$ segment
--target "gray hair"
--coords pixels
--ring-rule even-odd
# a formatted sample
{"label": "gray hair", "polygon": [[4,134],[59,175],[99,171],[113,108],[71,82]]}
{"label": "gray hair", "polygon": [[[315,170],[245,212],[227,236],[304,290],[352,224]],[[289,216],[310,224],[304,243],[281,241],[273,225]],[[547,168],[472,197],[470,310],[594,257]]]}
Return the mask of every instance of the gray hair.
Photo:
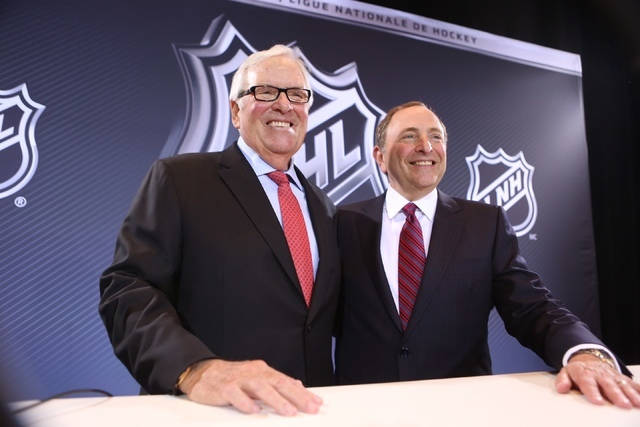
{"label": "gray hair", "polygon": [[310,77],[308,72],[298,53],[290,47],[281,44],[277,44],[266,50],[256,52],[248,56],[236,71],[232,79],[229,96],[230,101],[236,101],[238,97],[239,93],[247,89],[247,75],[250,68],[269,58],[283,56],[291,58],[298,64],[303,76],[306,89],[310,89]]}
{"label": "gray hair", "polygon": [[443,129],[444,135],[444,142],[447,142],[448,137],[445,125],[440,118],[436,115],[434,111],[421,101],[410,101],[403,104],[393,107],[380,122],[377,127],[375,133],[375,137],[374,144],[383,150],[386,139],[386,131],[393,117],[398,111],[415,106],[420,106],[425,108],[435,115]]}

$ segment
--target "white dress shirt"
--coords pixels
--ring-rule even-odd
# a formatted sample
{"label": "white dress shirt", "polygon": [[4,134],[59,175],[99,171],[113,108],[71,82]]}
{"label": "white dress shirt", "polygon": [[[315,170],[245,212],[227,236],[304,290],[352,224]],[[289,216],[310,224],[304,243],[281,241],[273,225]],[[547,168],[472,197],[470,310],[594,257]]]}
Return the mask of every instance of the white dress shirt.
{"label": "white dress shirt", "polygon": [[[405,205],[410,202],[399,193],[391,187],[389,187],[386,194],[382,218],[380,249],[381,257],[387,279],[397,310],[399,310],[398,293],[398,267],[399,239],[406,218],[402,210]],[[412,202],[419,208],[415,210],[415,215],[421,225],[424,242],[425,253],[428,257],[428,251],[436,208],[437,202],[437,191],[433,191],[419,200]]]}
{"label": "white dress shirt", "polygon": [[[278,196],[278,185],[270,178],[266,175],[276,170],[262,159],[255,150],[248,146],[241,136],[238,140],[238,146],[257,176],[282,227],[282,219]],[[313,265],[314,279],[316,275],[319,261],[319,253],[316,239],[303,187],[295,172],[293,158],[288,169],[283,171],[288,177],[290,182],[292,191],[299,203],[304,219],[309,242]]]}

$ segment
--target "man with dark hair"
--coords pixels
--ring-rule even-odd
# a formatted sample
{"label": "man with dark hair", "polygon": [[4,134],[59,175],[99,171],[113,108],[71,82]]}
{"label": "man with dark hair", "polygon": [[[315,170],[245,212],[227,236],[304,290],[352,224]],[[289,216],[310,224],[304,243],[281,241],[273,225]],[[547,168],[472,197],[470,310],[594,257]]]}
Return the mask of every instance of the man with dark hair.
{"label": "man with dark hair", "polygon": [[291,159],[303,142],[312,98],[307,70],[292,49],[281,45],[249,56],[234,75],[230,91],[230,106],[233,125],[240,131],[240,141],[220,153],[187,154],[157,161],[148,174],[118,235],[114,262],[101,276],[100,312],[117,355],[147,393],[183,392],[194,401],[216,405],[231,405],[248,414],[261,410],[254,400],[261,400],[281,414],[292,415],[299,411],[316,413],[322,400],[303,387],[334,384],[330,341],[338,298],[339,272],[333,205],[323,192],[306,180]]}
{"label": "man with dark hair", "polygon": [[490,311],[496,306],[508,332],[537,353],[548,364],[560,370],[556,380],[557,391],[564,393],[574,386],[580,389],[591,402],[598,404],[606,399],[621,407],[640,407],[640,386],[621,373],[630,374],[576,316],[555,300],[536,274],[529,270],[519,251],[517,239],[502,208],[449,196],[436,189],[446,170],[447,133],[442,121],[421,102],[414,101],[393,108],[378,126],[373,155],[379,167],[389,178],[389,190],[378,198],[340,208],[337,216],[339,243],[342,260],[342,296],[336,350],[336,373],[341,384],[427,379],[491,374],[491,362],[487,339],[487,324]]}

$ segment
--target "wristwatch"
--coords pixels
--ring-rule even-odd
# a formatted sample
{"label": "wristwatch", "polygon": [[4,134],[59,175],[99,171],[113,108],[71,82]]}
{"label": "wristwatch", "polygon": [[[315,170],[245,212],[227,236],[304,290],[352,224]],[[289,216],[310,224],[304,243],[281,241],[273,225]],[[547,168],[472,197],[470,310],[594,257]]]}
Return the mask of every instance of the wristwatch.
{"label": "wristwatch", "polygon": [[599,349],[591,348],[583,349],[579,350],[572,354],[569,360],[575,356],[581,354],[588,354],[597,357],[601,361],[605,363],[615,370],[617,370],[615,363],[612,357],[606,352]]}

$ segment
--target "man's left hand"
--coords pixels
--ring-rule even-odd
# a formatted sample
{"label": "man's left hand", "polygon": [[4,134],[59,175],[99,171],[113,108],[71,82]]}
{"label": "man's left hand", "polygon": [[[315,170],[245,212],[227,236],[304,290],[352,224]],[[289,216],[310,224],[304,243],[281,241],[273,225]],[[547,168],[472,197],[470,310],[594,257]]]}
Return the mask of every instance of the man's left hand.
{"label": "man's left hand", "polygon": [[640,409],[640,384],[618,372],[607,364],[596,357],[588,354],[580,354],[571,358],[565,367],[561,369],[556,378],[556,388],[559,393],[567,393],[572,388],[578,388],[592,404],[602,405],[606,400],[621,408],[629,409],[635,407]]}

